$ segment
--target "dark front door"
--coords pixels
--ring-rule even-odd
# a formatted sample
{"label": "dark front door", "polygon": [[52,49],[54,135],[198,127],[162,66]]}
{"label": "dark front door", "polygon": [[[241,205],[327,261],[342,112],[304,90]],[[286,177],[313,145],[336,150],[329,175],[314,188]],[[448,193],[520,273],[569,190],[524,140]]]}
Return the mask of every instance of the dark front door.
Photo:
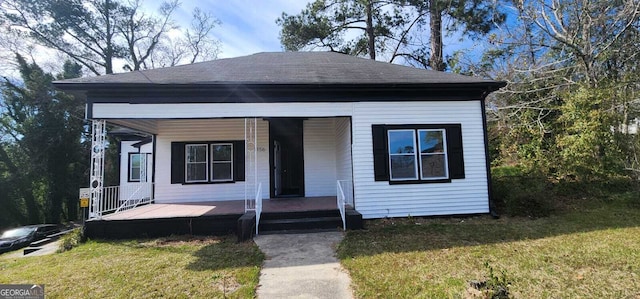
{"label": "dark front door", "polygon": [[271,183],[271,197],[300,197],[304,196],[304,175],[303,156],[302,119],[270,119],[270,147]]}

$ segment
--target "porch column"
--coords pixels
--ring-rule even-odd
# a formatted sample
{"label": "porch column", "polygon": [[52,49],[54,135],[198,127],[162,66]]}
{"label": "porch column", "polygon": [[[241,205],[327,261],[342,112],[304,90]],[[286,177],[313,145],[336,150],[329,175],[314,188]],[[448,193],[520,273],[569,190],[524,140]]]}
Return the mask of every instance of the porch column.
{"label": "porch column", "polygon": [[92,133],[91,156],[90,185],[90,198],[89,219],[100,219],[102,215],[102,197],[104,181],[104,160],[106,144],[105,140],[106,134],[106,122],[103,120],[92,120]]}
{"label": "porch column", "polygon": [[257,118],[245,118],[245,196],[245,212],[250,211],[256,211],[256,193],[258,188],[257,175]]}

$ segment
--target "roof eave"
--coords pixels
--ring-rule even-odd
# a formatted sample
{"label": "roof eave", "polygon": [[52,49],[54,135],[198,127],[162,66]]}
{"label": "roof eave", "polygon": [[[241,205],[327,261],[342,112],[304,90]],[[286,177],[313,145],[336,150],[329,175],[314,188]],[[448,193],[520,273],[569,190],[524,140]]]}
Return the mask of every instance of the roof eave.
{"label": "roof eave", "polygon": [[433,99],[442,100],[462,100],[483,99],[492,92],[506,85],[503,81],[483,81],[481,82],[447,83],[394,83],[372,84],[260,84],[235,83],[213,84],[149,84],[129,83],[125,84],[117,83],[68,83],[54,82],[55,86],[62,90],[85,96],[92,102],[134,102],[145,103],[160,102],[164,103],[173,102],[253,102],[252,97],[257,102],[268,102],[272,99],[279,102],[298,101],[325,101],[329,100],[338,102],[355,100],[366,101],[379,101],[389,97],[393,98],[414,101]]}
{"label": "roof eave", "polygon": [[152,89],[156,90],[160,89],[165,90],[193,90],[229,88],[243,87],[247,88],[280,90],[285,89],[307,88],[311,87],[320,88],[349,89],[381,89],[394,88],[417,89],[429,89],[434,88],[438,89],[457,88],[486,88],[494,91],[506,85],[505,81],[450,82],[404,83],[406,82],[388,83],[321,83],[273,83],[231,82],[179,84],[137,83],[79,83],[64,81],[54,81],[53,84],[56,88],[66,91],[78,91],[82,92],[123,90],[147,90]]}

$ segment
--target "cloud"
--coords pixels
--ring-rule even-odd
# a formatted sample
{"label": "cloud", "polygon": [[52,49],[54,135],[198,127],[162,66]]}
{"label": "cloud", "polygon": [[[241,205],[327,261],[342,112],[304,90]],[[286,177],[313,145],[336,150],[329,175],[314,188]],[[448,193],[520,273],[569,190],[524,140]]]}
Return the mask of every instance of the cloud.
{"label": "cloud", "polygon": [[291,14],[297,14],[304,8],[309,1],[282,0],[266,1],[251,0],[247,1],[230,1],[208,0],[206,1],[188,1],[183,2],[181,9],[176,16],[177,21],[182,24],[190,24],[190,12],[197,6],[203,10],[211,12],[214,16],[222,21],[221,25],[214,30],[214,35],[221,41],[222,49],[221,58],[248,55],[258,52],[273,51],[282,51],[279,39],[279,28],[274,21],[284,12]]}

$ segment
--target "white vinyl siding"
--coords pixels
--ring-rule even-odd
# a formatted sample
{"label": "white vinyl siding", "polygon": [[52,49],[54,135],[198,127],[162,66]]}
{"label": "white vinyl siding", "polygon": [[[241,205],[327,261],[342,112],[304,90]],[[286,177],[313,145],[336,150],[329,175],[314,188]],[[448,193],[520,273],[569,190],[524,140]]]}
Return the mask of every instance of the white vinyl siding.
{"label": "white vinyl siding", "polygon": [[[354,103],[354,114],[352,118],[353,138],[354,181],[356,208],[366,218],[396,217],[459,214],[484,213],[489,211],[481,104],[479,101],[433,102],[362,102]],[[453,179],[450,183],[414,184],[401,184],[391,185],[385,181],[375,181],[373,169],[372,124],[402,125],[407,124],[452,124],[461,123],[464,151],[465,179]]]}
{"label": "white vinyl siding", "polygon": [[[230,184],[170,184],[170,152],[171,142],[187,142],[195,140],[244,140],[244,119],[220,119],[216,120],[165,120],[157,122],[161,131],[157,136],[157,161],[164,161],[158,164],[156,178],[156,201],[160,203],[244,199],[244,182],[237,182]],[[304,167],[305,177],[305,196],[336,196],[336,187],[337,173],[341,174],[341,179],[351,179],[349,118],[311,118],[303,122]],[[258,125],[258,177],[263,186],[263,195],[265,199],[269,198],[269,150],[268,121],[259,120]],[[345,164],[337,165],[337,156]],[[340,120],[340,128],[335,127],[338,120]],[[341,140],[339,145],[337,140]]]}
{"label": "white vinyl siding", "polygon": [[336,172],[337,180],[343,180],[352,181],[351,144],[351,126],[350,119],[345,117],[346,118],[337,118],[335,128],[336,126],[336,168],[337,168]]}
{"label": "white vinyl siding", "polygon": [[[139,121],[141,125],[155,129],[157,134],[156,173],[155,198],[158,203],[221,200],[235,200],[244,198],[244,183],[188,185],[170,183],[171,142],[244,140],[244,118],[216,119],[175,119],[191,117],[255,116],[262,117],[308,117],[304,123],[305,186],[306,196],[335,195],[335,183],[337,179],[349,179],[352,172],[356,209],[366,218],[483,213],[489,212],[481,100],[472,101],[321,103],[195,104],[165,104],[152,105],[106,104],[94,105],[94,117],[99,117],[98,111],[106,118],[115,117],[125,118],[121,113],[126,113],[132,118],[158,118],[154,120],[139,119],[119,120],[134,125]],[[406,124],[461,124],[464,149],[465,179],[452,179],[450,183],[411,184],[391,185],[387,182],[374,180],[371,124],[401,125]],[[258,179],[263,185],[263,198],[269,198],[269,146],[268,121],[258,120]],[[353,159],[353,169],[348,166]]]}
{"label": "white vinyl siding", "polygon": [[312,118],[303,122],[304,171],[305,187],[305,196],[309,197],[318,196],[336,196],[336,142],[334,118]]}
{"label": "white vinyl siding", "polygon": [[134,154],[143,154],[147,155],[146,158],[147,167],[146,170],[147,177],[147,181],[151,181],[153,156],[152,155],[152,142],[143,145],[139,148],[133,147],[132,145],[140,141],[121,141],[120,144],[120,179],[119,186],[126,186],[131,183],[138,183],[138,181],[133,181],[129,182],[130,168],[130,156]]}
{"label": "white vinyl siding", "polygon": [[[157,166],[156,173],[155,196],[156,202],[165,203],[211,201],[238,200],[244,199],[245,185],[243,181],[231,183],[217,184],[171,184],[171,142],[212,141],[225,141],[244,140],[244,119],[205,119],[201,120],[158,120],[159,131],[157,136],[156,155]],[[268,129],[268,121],[258,120],[257,143],[258,150],[257,168],[258,182],[262,182],[262,194],[265,199],[269,198],[269,157],[268,144],[269,140]]]}
{"label": "white vinyl siding", "polygon": [[[153,157],[152,150],[153,146],[151,142],[145,144],[138,148],[131,146],[140,141],[120,141],[120,179],[119,186],[123,188],[120,189],[120,198],[129,198],[136,189],[131,187],[141,183],[138,181],[129,181],[129,177],[131,169],[128,167],[130,162],[129,157],[135,155],[146,155],[146,181],[151,182],[153,173]],[[138,167],[138,174],[140,173],[140,169]]]}

